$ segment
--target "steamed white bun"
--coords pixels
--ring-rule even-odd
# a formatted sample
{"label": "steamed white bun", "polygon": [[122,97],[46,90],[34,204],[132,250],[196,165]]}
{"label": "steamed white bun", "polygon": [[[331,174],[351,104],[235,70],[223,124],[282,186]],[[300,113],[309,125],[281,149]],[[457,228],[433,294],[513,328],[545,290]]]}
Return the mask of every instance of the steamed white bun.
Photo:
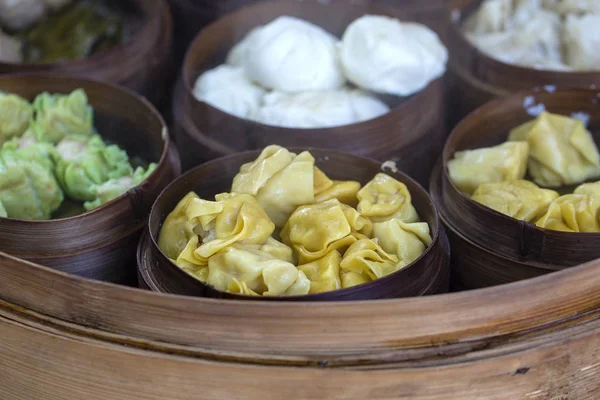
{"label": "steamed white bun", "polygon": [[207,71],[200,76],[197,80],[194,87],[194,95],[198,100],[203,101],[223,111],[241,118],[247,118],[258,110],[265,91],[249,80],[242,68],[226,65],[222,65],[214,69]]}
{"label": "steamed white bun", "polygon": [[3,32],[0,28],[0,62],[18,63],[22,62],[21,43],[19,40],[15,39],[8,35],[3,33]]}
{"label": "steamed white bun", "polygon": [[17,30],[25,28],[31,25],[45,15],[46,11],[46,5],[43,0],[0,0],[0,25],[12,30]]}
{"label": "steamed white bun", "polygon": [[239,42],[231,49],[227,56],[226,63],[233,66],[243,67],[247,52],[249,43],[252,41],[253,37],[259,33],[263,26],[260,26],[253,29]]}
{"label": "steamed white bun", "polygon": [[564,25],[564,43],[566,63],[572,67],[579,70],[596,70],[600,69],[600,15],[590,14],[580,16],[571,14],[568,15]]}
{"label": "steamed white bun", "polygon": [[262,107],[258,110],[253,119],[264,124],[292,128],[322,128],[346,125],[374,118],[389,112],[389,107],[378,99],[362,91],[343,89],[318,92],[307,92],[295,94],[272,92],[264,97]]}
{"label": "steamed white bun", "polygon": [[343,36],[340,48],[341,63],[346,76],[351,82],[364,89],[376,92],[402,96],[407,96],[419,91],[444,74],[448,57],[448,51],[434,32],[425,26],[417,23],[403,23],[396,19],[383,16],[366,15],[356,20],[348,26]]}
{"label": "steamed white bun", "polygon": [[[336,49],[337,38],[318,26],[297,18],[286,16],[282,16],[267,24],[250,37],[248,43],[243,45],[247,50],[236,50],[237,54],[245,52],[245,60],[244,65],[246,72],[251,79],[266,88],[284,92],[297,92],[336,89],[342,87],[345,81],[340,67]],[[234,60],[239,58],[234,56]]]}

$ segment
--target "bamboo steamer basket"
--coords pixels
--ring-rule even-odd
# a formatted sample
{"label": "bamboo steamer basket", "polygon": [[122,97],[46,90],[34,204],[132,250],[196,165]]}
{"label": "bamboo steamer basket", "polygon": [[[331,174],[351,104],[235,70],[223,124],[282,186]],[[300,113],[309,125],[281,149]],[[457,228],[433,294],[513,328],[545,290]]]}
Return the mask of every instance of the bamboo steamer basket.
{"label": "bamboo steamer basket", "polygon": [[542,104],[550,112],[566,115],[581,112],[590,116],[588,127],[596,142],[600,144],[600,91],[589,89],[548,89],[522,92],[492,101],[473,112],[460,123],[451,134],[444,148],[442,166],[433,174],[430,189],[437,204],[453,245],[453,262],[458,284],[470,288],[474,288],[514,281],[562,269],[600,258],[600,233],[567,233],[538,228],[533,224],[511,218],[472,201],[452,184],[447,173],[447,163],[456,151],[491,146],[505,141],[511,129],[534,118],[524,104]]}
{"label": "bamboo steamer basket", "polygon": [[409,299],[317,304],[232,301],[166,295],[81,279],[0,253],[0,331],[4,339],[0,343],[0,385],[16,399],[162,399],[190,399],[190,394],[199,399],[243,398],[248,399],[304,399],[323,398],[356,399],[523,399],[540,398],[595,399],[600,393],[597,358],[600,341],[600,282],[598,261],[531,280],[481,290]]}
{"label": "bamboo steamer basket", "polygon": [[0,90],[17,94],[31,101],[38,94],[44,91],[55,93],[67,93],[79,88],[84,89],[94,110],[96,128],[106,138],[117,143],[133,155],[157,163],[157,168],[145,182],[118,198],[96,209],[74,217],[47,221],[28,221],[0,217],[0,250],[36,262],[70,273],[90,278],[128,284],[135,283],[135,248],[149,211],[153,202],[164,187],[181,172],[177,152],[170,141],[167,129],[160,115],[150,103],[131,92],[108,83],[81,78],[51,75],[23,74],[0,76]]}
{"label": "bamboo steamer basket", "polygon": [[[401,173],[384,170],[378,162],[351,155],[326,150],[308,149],[315,158],[316,165],[333,180],[356,180],[365,185],[378,173],[383,171],[406,185],[412,197],[412,201],[421,219],[429,224],[433,241],[424,254],[408,266],[390,275],[356,287],[319,294],[302,296],[270,297],[256,297],[222,292],[192,277],[173,264],[157,246],[158,237],[163,221],[185,195],[192,191],[198,194],[201,198],[210,199],[217,194],[229,191],[233,180],[242,165],[256,159],[261,151],[246,152],[214,160],[187,172],[167,187],[153,205],[149,220],[149,230],[140,242],[138,250],[138,274],[141,278],[141,286],[165,293],[233,299],[279,301],[361,300],[418,296],[448,291],[450,251],[446,236],[438,221],[437,212],[426,191],[409,177]],[[291,149],[297,154],[306,149]]]}
{"label": "bamboo steamer basket", "polygon": [[113,82],[127,87],[146,97],[152,102],[156,104],[162,101],[167,89],[165,75],[170,71],[170,56],[172,40],[172,19],[168,5],[165,0],[127,0],[128,8],[134,9],[135,13],[128,19],[128,23],[135,28],[131,38],[120,45],[93,55],[85,59],[67,62],[40,64],[10,63],[0,62],[0,74],[29,73],[44,73],[74,75]]}
{"label": "bamboo steamer basket", "polygon": [[406,20],[410,16],[396,8],[382,5],[355,3],[338,0],[324,2],[317,0],[301,1],[269,1],[246,7],[223,17],[201,31],[189,48],[185,59],[180,83],[174,97],[175,135],[181,155],[184,171],[215,155],[220,156],[233,154],[245,150],[262,148],[270,144],[279,144],[286,147],[306,146],[334,149],[384,161],[388,159],[396,162],[399,169],[413,177],[422,184],[426,183],[445,136],[445,117],[443,99],[443,84],[441,78],[434,81],[421,91],[407,98],[388,96],[384,98],[392,108],[391,112],[372,120],[344,126],[318,129],[294,129],[266,125],[233,116],[195,99],[192,90],[197,77],[204,71],[224,61],[227,52],[253,28],[283,15],[295,16],[312,22],[339,36],[352,21],[367,13],[383,14]]}
{"label": "bamboo steamer basket", "polygon": [[587,71],[569,72],[541,70],[510,65],[493,59],[480,51],[468,41],[461,29],[462,25],[479,7],[483,0],[450,0],[450,10],[447,21],[448,27],[446,35],[450,53],[448,88],[448,99],[452,102],[448,112],[451,128],[472,111],[494,98],[503,96],[512,92],[550,85],[562,87],[600,87],[600,71]]}

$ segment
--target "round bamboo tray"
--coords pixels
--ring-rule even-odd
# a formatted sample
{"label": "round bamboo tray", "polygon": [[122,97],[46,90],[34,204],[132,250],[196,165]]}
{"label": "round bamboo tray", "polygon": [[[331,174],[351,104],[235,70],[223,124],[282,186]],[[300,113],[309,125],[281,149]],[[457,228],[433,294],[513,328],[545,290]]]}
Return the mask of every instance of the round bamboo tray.
{"label": "round bamboo tray", "polygon": [[128,0],[138,13],[130,18],[129,23],[137,29],[129,40],[118,46],[81,60],[59,63],[37,64],[20,64],[0,62],[0,74],[29,73],[45,73],[75,75],[113,82],[127,87],[146,97],[155,104],[161,102],[166,91],[165,76],[171,66],[169,61],[172,42],[172,20],[168,5],[165,0],[158,0],[151,2],[143,0]]}
{"label": "round bamboo tray", "polygon": [[494,399],[565,398],[592,399],[600,394],[598,347],[600,343],[600,265],[596,262],[539,278],[483,290],[410,299],[318,304],[230,301],[165,295],[81,279],[0,254],[0,330],[4,339],[0,343],[0,385],[16,399],[90,398],[139,399],[188,399],[191,392],[206,400],[229,398],[274,399],[283,396],[293,399],[336,398],[345,399]]}
{"label": "round bamboo tray", "polygon": [[410,16],[396,8],[375,4],[351,3],[341,0],[327,1],[309,0],[304,2],[290,1],[269,1],[250,6],[225,16],[202,30],[192,43],[185,58],[181,80],[174,98],[175,121],[178,126],[175,132],[184,170],[197,165],[200,159],[205,160],[213,155],[223,156],[246,150],[262,148],[270,144],[279,144],[286,147],[307,146],[334,149],[384,161],[389,159],[395,162],[400,170],[415,178],[419,183],[426,184],[445,137],[445,120],[442,79],[434,80],[423,90],[407,98],[386,98],[393,110],[378,118],[352,125],[320,129],[292,129],[265,125],[233,116],[195,99],[192,90],[195,82],[200,73],[224,61],[225,54],[254,27],[268,22],[282,15],[289,15],[303,18],[325,28],[340,37],[349,23],[364,14],[371,13],[388,15],[406,20]]}
{"label": "round bamboo tray", "polygon": [[[192,277],[171,262],[158,247],[157,240],[164,219],[184,196],[193,191],[202,198],[209,199],[216,194],[229,191],[233,180],[242,165],[259,157],[260,151],[247,152],[217,159],[189,171],[176,180],[163,191],[153,206],[149,220],[149,232],[141,239],[138,251],[138,274],[141,278],[141,286],[165,293],[233,299],[272,301],[303,301],[362,300],[418,296],[446,292],[448,288],[450,251],[446,236],[439,222],[436,209],[426,191],[408,176],[382,169],[380,164],[374,161],[351,155],[328,150],[308,149],[315,158],[317,166],[329,177],[336,180],[356,180],[365,185],[378,173],[383,171],[406,185],[411,195],[413,203],[421,219],[429,224],[433,241],[424,253],[410,265],[390,275],[356,287],[318,294],[304,296],[262,297],[245,296],[221,292]],[[298,154],[305,149],[291,149]]]}
{"label": "round bamboo tray", "polygon": [[30,100],[43,91],[54,93],[67,93],[79,88],[84,89],[94,110],[96,128],[106,138],[119,144],[129,153],[157,163],[157,168],[145,182],[118,198],[96,209],[74,217],[47,221],[28,221],[0,217],[0,249],[16,256],[46,265],[67,272],[90,278],[128,284],[135,283],[135,251],[139,237],[152,204],[162,189],[181,173],[177,152],[171,143],[165,123],[154,107],[142,98],[129,91],[107,83],[81,78],[52,75],[23,74],[0,76],[0,90],[17,94]]}
{"label": "round bamboo tray", "polygon": [[450,52],[448,98],[451,105],[448,111],[451,128],[473,110],[494,98],[506,95],[512,92],[550,85],[561,87],[600,87],[600,71],[590,72],[565,72],[541,70],[521,67],[500,62],[488,56],[480,51],[468,41],[462,31],[462,25],[479,6],[483,0],[450,0],[450,10],[447,21],[448,27],[446,37]]}
{"label": "round bamboo tray", "polygon": [[458,284],[470,288],[474,288],[514,281],[562,269],[600,258],[600,233],[567,233],[538,228],[533,224],[511,218],[479,204],[462,194],[451,182],[447,172],[447,163],[457,151],[495,145],[505,141],[511,129],[534,118],[523,104],[543,104],[548,111],[565,115],[581,112],[590,116],[588,127],[596,142],[600,144],[600,91],[589,89],[554,89],[522,92],[495,100],[479,108],[462,121],[450,135],[443,152],[443,164],[432,176],[430,188],[448,232],[453,246],[453,262]]}

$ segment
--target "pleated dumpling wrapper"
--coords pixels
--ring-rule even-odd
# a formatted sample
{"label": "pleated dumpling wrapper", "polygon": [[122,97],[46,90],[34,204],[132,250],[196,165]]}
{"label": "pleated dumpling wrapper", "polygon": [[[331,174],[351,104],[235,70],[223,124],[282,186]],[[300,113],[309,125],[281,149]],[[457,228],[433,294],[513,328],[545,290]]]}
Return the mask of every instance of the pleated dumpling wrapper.
{"label": "pleated dumpling wrapper", "polygon": [[52,170],[53,164],[50,154],[52,147],[46,144],[37,144],[24,149],[18,148],[18,141],[13,141],[5,143],[0,152],[0,202],[2,202],[8,217],[29,220],[46,220],[51,218],[52,213],[58,209],[62,203],[64,196]]}
{"label": "pleated dumpling wrapper", "polygon": [[548,229],[569,232],[600,232],[600,223],[599,219],[600,213],[600,197],[598,196],[583,194],[571,194],[562,196],[552,202],[549,207],[547,212],[536,222],[536,226]]}
{"label": "pleated dumpling wrapper", "polygon": [[336,199],[332,199],[325,202],[298,207],[291,216],[281,232],[281,237],[284,243],[294,249],[298,256],[299,266],[321,258],[335,250],[344,251],[361,236],[370,235],[372,231],[372,222],[365,218],[352,208],[341,203]]}
{"label": "pleated dumpling wrapper", "polygon": [[332,180],[322,171],[318,167],[314,167],[314,201],[318,203],[333,199],[336,199],[342,203],[352,207],[356,207],[358,203],[357,194],[361,187],[360,183],[356,181],[338,181]]}
{"label": "pleated dumpling wrapper", "polygon": [[546,212],[551,202],[559,197],[558,193],[552,190],[540,188],[532,182],[523,180],[496,183],[482,184],[478,188],[473,195],[472,200],[484,205],[510,217],[529,222],[534,222]]}
{"label": "pleated dumpling wrapper", "polygon": [[19,137],[23,135],[29,127],[33,117],[33,108],[28,101],[16,95],[0,92],[0,146],[5,142],[15,137]]}
{"label": "pleated dumpling wrapper", "polygon": [[93,118],[93,109],[88,103],[88,99],[85,91],[80,88],[67,95],[43,93],[37,96],[34,101],[33,106],[35,113],[35,118],[31,124],[31,128],[38,140],[56,144],[64,138],[68,136],[90,136],[94,133]]}
{"label": "pleated dumpling wrapper", "polygon": [[239,172],[234,178],[231,189],[232,193],[240,193],[252,195],[264,209],[277,228],[282,228],[289,217],[298,206],[314,202],[314,166],[315,160],[309,152],[303,152],[297,155],[280,146],[273,145],[265,148],[255,161],[242,165]]}
{"label": "pleated dumpling wrapper", "polygon": [[527,141],[529,145],[528,171],[534,182],[543,187],[553,188],[573,184],[578,184],[592,178],[600,177],[600,157],[597,146],[581,120],[560,115],[543,112],[539,117],[512,130],[509,135],[509,141]]}
{"label": "pleated dumpling wrapper", "polygon": [[357,193],[358,205],[357,210],[363,216],[370,219],[374,222],[386,221],[392,218],[397,218],[406,222],[414,222],[418,220],[418,215],[412,203],[411,195],[406,185],[384,173],[379,173]]}
{"label": "pleated dumpling wrapper", "polygon": [[317,260],[299,266],[298,269],[303,272],[310,282],[310,287],[309,294],[315,294],[337,290],[342,288],[342,284],[340,276],[340,264],[342,260],[342,254],[337,250],[333,250]]}
{"label": "pleated dumpling wrapper", "polygon": [[529,146],[527,142],[523,141],[513,141],[496,146],[471,150],[459,151],[455,153],[453,158],[448,163],[448,171],[450,179],[460,191],[470,195],[482,184],[489,183],[495,183],[523,179],[526,173],[529,153]]}
{"label": "pleated dumpling wrapper", "polygon": [[206,282],[218,290],[249,295],[278,296],[303,295],[308,294],[311,284],[303,272],[297,269],[294,264],[281,260],[266,252],[242,245],[236,244],[219,251],[208,260],[208,274]]}
{"label": "pleated dumpling wrapper", "polygon": [[177,259],[184,250],[192,238],[196,236],[196,247],[198,242],[197,237],[194,231],[194,224],[187,216],[186,211],[189,202],[193,199],[200,200],[200,198],[195,192],[190,192],[183,198],[179,202],[171,213],[169,213],[162,225],[158,238],[158,245],[162,252],[169,258],[173,260]]}
{"label": "pleated dumpling wrapper", "polygon": [[582,184],[575,189],[574,194],[584,194],[589,195],[600,196],[600,181],[597,182]]}
{"label": "pleated dumpling wrapper", "polygon": [[345,253],[340,265],[341,273],[341,282],[343,288],[351,287],[383,277],[395,272],[407,264],[400,263],[397,256],[393,254],[389,254],[374,240],[365,237],[359,239],[350,246]]}

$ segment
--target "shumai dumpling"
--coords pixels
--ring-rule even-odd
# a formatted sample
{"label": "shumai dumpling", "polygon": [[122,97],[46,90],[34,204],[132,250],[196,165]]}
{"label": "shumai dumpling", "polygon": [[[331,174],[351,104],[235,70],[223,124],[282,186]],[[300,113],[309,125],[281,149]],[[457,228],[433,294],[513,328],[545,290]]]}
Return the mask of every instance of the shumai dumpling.
{"label": "shumai dumpling", "polygon": [[340,268],[345,272],[351,272],[365,276],[370,280],[374,280],[388,275],[396,271],[407,264],[400,263],[397,256],[393,254],[389,254],[374,240],[365,238],[357,241],[351,245],[345,253],[343,258],[340,264]]}
{"label": "shumai dumpling", "polygon": [[236,243],[243,244],[263,244],[271,235],[276,228],[263,209],[251,195],[232,193],[224,193],[215,196],[215,202],[192,198],[189,202],[185,210],[187,216],[195,225],[194,231],[201,237],[202,241],[195,253],[199,260],[208,259],[219,251]]}
{"label": "shumai dumpling", "polygon": [[386,252],[397,256],[403,267],[411,263],[423,254],[426,249],[432,242],[429,225],[425,222],[414,222],[410,223],[404,222],[398,219],[393,219],[383,222],[373,224],[373,236],[377,239],[379,244]]}
{"label": "shumai dumpling", "polygon": [[361,187],[360,183],[356,181],[336,181],[332,180],[318,168],[314,167],[314,192],[315,196],[314,201],[318,203],[333,199],[337,199],[342,203],[352,207],[356,207],[358,203],[357,194]]}
{"label": "shumai dumpling", "polygon": [[393,218],[398,218],[407,222],[414,222],[418,220],[418,215],[413,205],[411,196],[406,185],[384,173],[378,173],[373,179],[358,192],[357,197],[359,202],[357,209],[360,214],[374,221],[384,221]]}
{"label": "shumai dumpling", "polygon": [[[174,209],[166,218],[162,225],[158,238],[158,246],[167,257],[174,260],[180,255],[193,237],[197,236],[194,232],[194,228],[195,224],[190,220],[185,212],[189,202],[193,199],[201,200],[195,192],[190,192],[182,199],[181,199]],[[196,238],[196,246],[198,242]]]}
{"label": "shumai dumpling", "polygon": [[340,277],[340,265],[342,258],[340,251],[334,250],[323,257],[312,262],[299,266],[298,269],[304,273],[310,282],[310,289],[309,294],[313,294],[333,291],[342,288],[342,285]]}
{"label": "shumai dumpling", "polygon": [[482,184],[487,183],[493,183],[523,179],[525,175],[527,167],[527,161],[529,153],[529,146],[527,142],[523,141],[517,142],[508,142],[497,146],[456,152],[453,159],[448,162],[448,171],[450,179],[459,190],[470,195]]}
{"label": "shumai dumpling", "polygon": [[38,139],[44,141],[56,144],[66,137],[71,135],[82,136],[90,136],[94,133],[93,120],[93,111],[92,107],[88,105],[88,99],[84,90],[78,89],[67,95],[56,94],[52,95],[45,92],[37,96],[34,101],[33,106],[35,113],[35,118],[30,126]]}
{"label": "shumai dumpling", "polygon": [[284,243],[295,249],[298,255],[300,265],[308,263],[323,257],[332,251],[345,249],[357,240],[353,232],[352,226],[346,215],[347,209],[337,200],[333,199],[328,201],[299,207],[291,216],[281,232],[281,237]]}
{"label": "shumai dumpling", "polygon": [[14,137],[20,137],[28,129],[33,116],[33,108],[28,101],[16,95],[0,92],[0,145]]}
{"label": "shumai dumpling", "polygon": [[550,203],[554,200],[559,197],[558,193],[552,190],[539,188],[536,184],[526,180],[484,184],[480,185],[473,195],[472,200],[484,205],[510,217],[529,222],[535,221],[543,215],[547,210]]}
{"label": "shumai dumpling", "polygon": [[509,135],[509,141],[528,141],[530,150],[529,154],[528,171],[535,183],[543,187],[559,187],[564,185],[577,184],[600,176],[600,157],[597,146],[581,120],[560,115],[543,112],[538,118],[512,130]]}
{"label": "shumai dumpling", "polygon": [[574,194],[583,194],[587,195],[600,196],[600,181],[597,182],[582,184],[575,189]]}
{"label": "shumai dumpling", "polygon": [[553,230],[571,232],[600,232],[600,224],[599,220],[600,210],[600,197],[591,195],[579,194],[563,195],[552,202],[549,207],[547,212],[536,222],[536,226]]}
{"label": "shumai dumpling", "polygon": [[233,181],[231,192],[249,194],[255,196],[258,202],[265,210],[270,219],[275,223],[276,227],[281,228],[295,209],[301,205],[314,203],[314,170],[314,159],[309,152],[304,152],[296,156],[283,147],[272,145],[264,149],[255,161],[243,165]]}
{"label": "shumai dumpling", "polygon": [[207,283],[219,290],[245,294],[259,294],[267,296],[290,295],[301,295],[308,294],[310,287],[310,282],[305,275],[292,264],[278,259],[267,253],[236,244],[232,246],[222,249],[208,260],[208,274]]}

